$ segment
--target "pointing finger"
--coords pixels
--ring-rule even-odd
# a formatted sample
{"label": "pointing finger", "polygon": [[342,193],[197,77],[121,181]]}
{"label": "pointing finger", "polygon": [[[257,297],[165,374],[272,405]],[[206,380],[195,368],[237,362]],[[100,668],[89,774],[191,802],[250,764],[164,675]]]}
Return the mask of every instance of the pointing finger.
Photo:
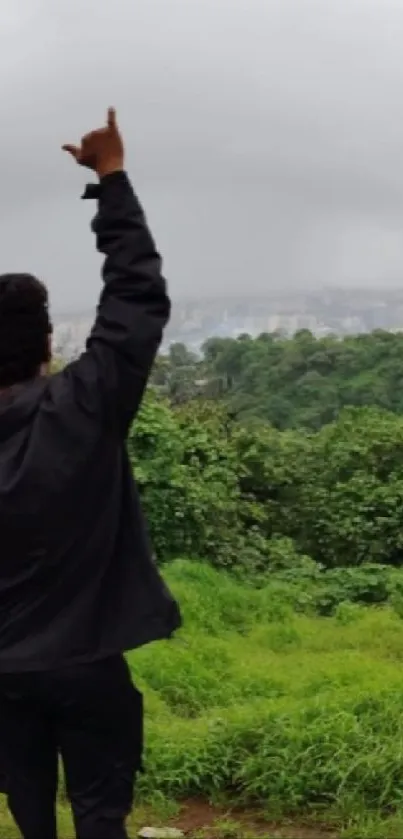
{"label": "pointing finger", "polygon": [[107,124],[109,128],[113,128],[116,127],[116,112],[114,107],[109,107],[107,113]]}

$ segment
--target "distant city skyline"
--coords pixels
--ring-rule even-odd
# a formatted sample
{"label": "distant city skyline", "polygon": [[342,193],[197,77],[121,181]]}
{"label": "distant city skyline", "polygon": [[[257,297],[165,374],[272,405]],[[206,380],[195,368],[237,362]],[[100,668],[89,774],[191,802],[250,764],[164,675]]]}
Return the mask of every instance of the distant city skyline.
{"label": "distant city skyline", "polygon": [[[300,297],[308,295],[340,293],[344,296],[357,294],[361,295],[368,292],[371,297],[384,294],[393,295],[403,289],[403,275],[401,285],[395,284],[386,285],[383,281],[376,285],[359,284],[346,287],[338,284],[314,283],[302,287],[298,284],[284,288],[280,283],[277,287],[274,285],[262,291],[240,291],[232,293],[224,292],[215,295],[210,293],[187,293],[171,294],[173,308],[187,304],[192,305],[202,303],[227,305],[237,302],[264,300],[270,300],[274,297],[289,298],[296,296]],[[70,316],[76,317],[89,316],[95,313],[98,300],[97,296],[91,305],[78,306],[80,305],[58,308],[52,307],[52,315],[56,320],[65,319]]]}
{"label": "distant city skyline", "polygon": [[[197,351],[207,338],[214,336],[235,337],[244,332],[254,336],[262,332],[280,331],[290,335],[303,328],[309,329],[318,336],[334,333],[340,335],[367,332],[377,328],[399,331],[403,328],[403,289],[351,290],[336,287],[313,290],[304,292],[300,290],[292,294],[278,291],[271,294],[234,296],[225,299],[203,297],[196,300],[183,299],[173,307],[171,320],[165,334],[164,347],[178,341]],[[87,311],[55,318],[54,343],[55,353],[69,359],[82,350],[93,321],[94,311]]]}

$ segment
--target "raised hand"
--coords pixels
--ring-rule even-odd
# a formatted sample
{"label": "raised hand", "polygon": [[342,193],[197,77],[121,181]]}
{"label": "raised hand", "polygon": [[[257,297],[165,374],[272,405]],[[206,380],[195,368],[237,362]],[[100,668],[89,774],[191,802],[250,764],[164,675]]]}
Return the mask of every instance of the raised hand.
{"label": "raised hand", "polygon": [[115,108],[108,108],[106,126],[90,132],[82,138],[80,146],[66,144],[61,147],[72,156],[78,164],[94,171],[101,177],[107,174],[124,169],[124,148],[122,139],[117,125]]}

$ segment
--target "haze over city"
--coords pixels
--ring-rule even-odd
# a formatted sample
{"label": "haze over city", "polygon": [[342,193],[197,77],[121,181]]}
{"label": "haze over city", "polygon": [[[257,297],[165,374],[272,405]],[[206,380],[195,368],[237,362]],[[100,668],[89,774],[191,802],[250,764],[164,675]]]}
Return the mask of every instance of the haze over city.
{"label": "haze over city", "polygon": [[49,284],[54,308],[59,311],[86,308],[95,303],[99,288],[99,262],[88,226],[94,208],[78,200],[87,176],[60,152],[62,142],[77,141],[85,131],[102,123],[107,105],[115,104],[126,141],[129,168],[162,251],[173,298],[250,294],[323,285],[376,287],[400,285],[403,275],[403,5],[397,0],[135,0],[116,0],[72,0],[66,5],[44,0],[3,1],[0,40],[2,107],[1,269],[34,271]]}

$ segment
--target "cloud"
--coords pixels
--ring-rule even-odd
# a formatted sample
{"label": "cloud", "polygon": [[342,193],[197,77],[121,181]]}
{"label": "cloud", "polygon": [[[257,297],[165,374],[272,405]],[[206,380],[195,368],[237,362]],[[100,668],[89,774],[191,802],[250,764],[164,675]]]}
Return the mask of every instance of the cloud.
{"label": "cloud", "polygon": [[4,269],[36,270],[49,282],[56,308],[87,306],[97,296],[99,263],[88,228],[90,210],[78,201],[84,177],[60,152],[60,143],[75,139],[102,120],[107,104],[117,105],[128,151],[128,164],[165,257],[173,295],[236,292],[315,283],[398,283],[403,272],[403,110],[400,103],[403,78],[403,8],[399,0],[135,0],[73,0],[59,5],[48,0],[3,0],[0,39],[0,83],[2,90],[2,182],[0,198],[1,259]]}

